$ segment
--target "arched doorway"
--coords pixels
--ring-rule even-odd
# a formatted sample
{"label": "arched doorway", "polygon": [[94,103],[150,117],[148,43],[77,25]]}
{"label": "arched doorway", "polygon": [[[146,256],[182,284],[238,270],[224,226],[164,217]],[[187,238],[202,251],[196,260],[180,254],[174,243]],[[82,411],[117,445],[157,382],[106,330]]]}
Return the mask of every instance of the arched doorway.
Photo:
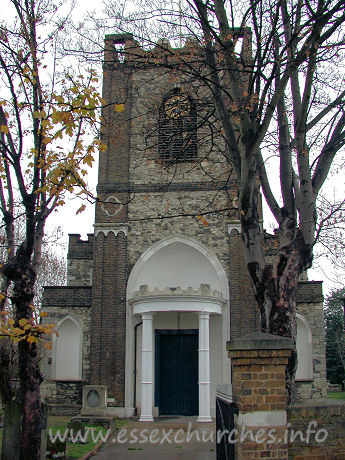
{"label": "arched doorway", "polygon": [[[193,239],[179,236],[162,240],[150,248],[139,258],[132,271],[128,282],[127,293],[129,319],[139,317],[144,325],[139,327],[138,345],[135,351],[138,355],[138,378],[135,384],[139,395],[136,404],[141,410],[142,420],[152,420],[153,405],[160,414],[165,412],[185,414],[194,410],[183,403],[183,392],[174,390],[181,390],[181,385],[176,381],[181,377],[184,382],[186,391],[192,391],[194,380],[196,387],[194,393],[199,393],[197,413],[200,421],[210,421],[210,395],[215,393],[216,383],[229,383],[230,378],[229,363],[225,349],[225,342],[229,339],[228,282],[224,269],[215,255],[204,246]],[[178,360],[174,355],[175,369],[170,369],[173,361],[166,358],[173,349],[179,350],[179,358],[184,355],[184,362]],[[183,364],[188,361],[196,363],[197,379],[188,371],[188,366]],[[166,403],[169,398],[177,400],[167,408]],[[164,395],[164,380],[170,382]],[[171,381],[169,372],[176,377]],[[210,353],[215,359],[210,363]],[[143,417],[143,411],[148,413]]]}

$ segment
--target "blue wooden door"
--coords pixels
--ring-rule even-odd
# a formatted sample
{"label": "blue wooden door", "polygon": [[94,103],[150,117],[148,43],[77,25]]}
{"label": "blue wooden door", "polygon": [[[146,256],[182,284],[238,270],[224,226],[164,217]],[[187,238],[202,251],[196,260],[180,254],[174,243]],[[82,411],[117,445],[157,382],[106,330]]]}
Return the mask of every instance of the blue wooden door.
{"label": "blue wooden door", "polygon": [[156,370],[155,374],[156,380],[155,404],[159,407],[159,411],[160,415],[194,415],[198,414],[198,330],[156,330]]}

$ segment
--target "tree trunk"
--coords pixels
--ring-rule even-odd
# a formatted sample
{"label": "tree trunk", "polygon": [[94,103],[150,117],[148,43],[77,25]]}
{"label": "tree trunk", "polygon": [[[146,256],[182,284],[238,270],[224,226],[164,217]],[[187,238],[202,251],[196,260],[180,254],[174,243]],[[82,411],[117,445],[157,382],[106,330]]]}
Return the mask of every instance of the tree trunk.
{"label": "tree trunk", "polygon": [[23,408],[21,454],[21,460],[40,460],[41,430],[41,409],[40,384],[42,380],[39,365],[38,353],[36,343],[30,343],[24,341],[19,343],[19,360],[21,397]]}
{"label": "tree trunk", "polygon": [[296,235],[293,239],[281,224],[279,232],[278,242],[285,242],[284,246],[280,247],[277,254],[270,263],[262,263],[258,255],[262,249],[262,238],[252,238],[256,227],[254,218],[252,222],[248,221],[242,226],[247,260],[247,267],[250,274],[257,302],[260,310],[262,331],[267,333],[292,338],[294,345],[286,370],[286,380],[287,400],[289,404],[293,403],[295,398],[295,373],[297,366],[296,335],[296,299],[299,275],[306,268],[309,252],[303,238],[298,229],[295,231]]}
{"label": "tree trunk", "polygon": [[11,400],[6,402],[4,406],[4,428],[2,441],[1,458],[8,460],[20,460],[21,443],[20,445],[21,435],[21,417],[22,415],[21,406],[17,401]]}
{"label": "tree trunk", "polygon": [[[36,341],[30,343],[28,339],[18,342],[18,359],[20,388],[19,397],[22,407],[22,424],[21,447],[21,460],[40,460],[41,430],[41,409],[40,386],[42,379],[39,367],[39,359]],[[12,267],[16,273],[13,291],[12,301],[16,312],[16,323],[24,318],[31,322],[33,319],[33,308],[34,286],[36,274],[31,266],[30,262],[18,261]]]}
{"label": "tree trunk", "polygon": [[[263,329],[264,332],[281,336],[292,338],[294,346],[286,368],[286,394],[288,404],[292,404],[295,399],[295,374],[297,367],[297,361],[296,338],[297,334],[295,310],[296,308],[296,297],[299,273],[294,269],[290,269],[288,278],[282,282],[278,275],[274,276],[267,285],[267,289],[265,297],[266,301],[263,309],[265,312],[265,321],[267,321],[266,312],[269,312],[268,317],[268,321]],[[278,290],[275,289],[276,286],[280,286]]]}

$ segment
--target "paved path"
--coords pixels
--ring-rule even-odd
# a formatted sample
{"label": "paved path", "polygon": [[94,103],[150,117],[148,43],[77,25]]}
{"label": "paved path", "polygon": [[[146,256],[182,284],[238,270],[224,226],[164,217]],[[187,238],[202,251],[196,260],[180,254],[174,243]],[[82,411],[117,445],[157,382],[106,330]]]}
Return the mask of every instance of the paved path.
{"label": "paved path", "polygon": [[196,417],[175,417],[164,418],[163,417],[150,423],[145,423],[131,420],[121,428],[112,433],[104,447],[92,458],[96,460],[162,460],[216,460],[215,433],[215,422],[211,423],[196,423]]}

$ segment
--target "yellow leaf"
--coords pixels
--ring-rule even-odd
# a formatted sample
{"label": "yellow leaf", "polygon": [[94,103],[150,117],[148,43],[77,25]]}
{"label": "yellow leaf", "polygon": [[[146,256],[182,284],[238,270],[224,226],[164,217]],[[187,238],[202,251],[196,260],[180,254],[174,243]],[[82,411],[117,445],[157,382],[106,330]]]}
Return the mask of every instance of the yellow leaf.
{"label": "yellow leaf", "polygon": [[28,335],[27,340],[28,344],[29,343],[37,342],[37,338],[36,337],[32,335]]}
{"label": "yellow leaf", "polygon": [[9,133],[9,129],[8,129],[7,125],[1,125],[1,132],[6,133],[4,134],[8,134]]}
{"label": "yellow leaf", "polygon": [[122,104],[115,104],[114,109],[115,112],[119,113],[123,112],[125,108],[124,104],[120,103]]}
{"label": "yellow leaf", "polygon": [[77,211],[76,214],[77,216],[80,212],[81,214],[85,209],[86,207],[84,203]]}
{"label": "yellow leaf", "polygon": [[55,124],[59,123],[60,121],[61,123],[62,117],[62,113],[58,111],[54,111],[51,116],[52,122]]}
{"label": "yellow leaf", "polygon": [[197,217],[198,221],[199,220],[204,224],[202,225],[208,226],[208,222],[207,221],[203,216],[199,215]]}
{"label": "yellow leaf", "polygon": [[19,325],[22,326],[23,326],[28,322],[27,319],[23,318],[19,320]]}
{"label": "yellow leaf", "polygon": [[46,312],[41,312],[40,315],[40,317],[47,317],[48,315],[48,313]]}
{"label": "yellow leaf", "polygon": [[98,149],[99,147],[99,151],[101,152],[105,152],[107,149],[107,145],[103,143],[100,143]]}

